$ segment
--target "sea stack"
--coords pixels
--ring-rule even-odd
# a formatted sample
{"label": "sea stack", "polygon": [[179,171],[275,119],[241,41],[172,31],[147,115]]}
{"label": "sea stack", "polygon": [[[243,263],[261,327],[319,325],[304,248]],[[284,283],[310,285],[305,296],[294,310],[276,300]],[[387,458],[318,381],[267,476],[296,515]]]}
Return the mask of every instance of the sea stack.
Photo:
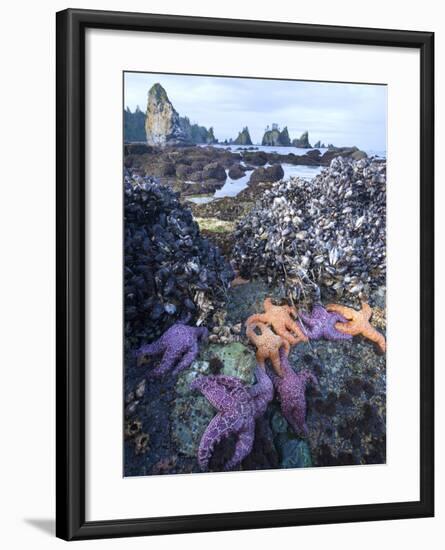
{"label": "sea stack", "polygon": [[310,145],[308,131],[305,131],[301,136],[299,139],[294,139],[292,143],[293,146],[299,148],[308,148],[308,149],[312,148],[311,143]]}
{"label": "sea stack", "polygon": [[241,132],[239,132],[238,136],[234,141],[233,143],[237,145],[246,145],[251,146],[252,144],[251,138],[250,136],[248,127],[246,125]]}
{"label": "sea stack", "polygon": [[266,127],[264,135],[262,141],[262,146],[290,146],[291,143],[287,127],[285,127],[280,131],[279,127],[277,123],[273,123],[272,128]]}
{"label": "sea stack", "polygon": [[149,89],[148,96],[145,125],[146,138],[149,145],[158,145],[162,146],[169,145],[186,145],[188,142],[187,136],[181,127],[179,114],[175,109],[170,101],[164,88],[158,82]]}

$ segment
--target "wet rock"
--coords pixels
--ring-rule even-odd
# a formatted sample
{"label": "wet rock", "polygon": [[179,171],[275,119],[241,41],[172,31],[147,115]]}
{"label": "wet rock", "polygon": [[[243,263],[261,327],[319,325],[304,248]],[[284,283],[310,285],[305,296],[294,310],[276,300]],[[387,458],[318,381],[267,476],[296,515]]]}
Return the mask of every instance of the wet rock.
{"label": "wet rock", "polygon": [[328,342],[322,341],[312,342],[309,350],[305,348],[307,344],[298,346],[291,351],[291,362],[296,370],[302,367],[303,362],[307,367],[312,368],[303,357],[310,355],[314,356],[314,360],[323,366],[317,375],[320,384],[316,389],[307,392],[308,410],[307,414],[308,436],[307,442],[310,448],[314,466],[326,466],[352,464],[386,463],[386,372],[384,356],[376,354],[369,342],[354,337],[353,342]]}
{"label": "wet rock", "polygon": [[320,162],[325,165],[331,164],[332,160],[339,156],[346,158],[349,157],[354,160],[359,160],[367,158],[367,154],[363,151],[361,151],[356,147],[337,147],[331,146],[321,157]]}
{"label": "wet rock", "polygon": [[245,172],[243,168],[238,164],[234,165],[229,168],[228,174],[231,179],[235,180],[239,179],[245,175]]}
{"label": "wet rock", "polygon": [[176,171],[175,166],[173,163],[169,162],[160,162],[154,170],[154,175],[157,176],[163,177],[168,176],[174,176],[176,175]]}
{"label": "wet rock", "polygon": [[281,451],[282,458],[280,464],[280,468],[303,468],[313,466],[312,462],[310,450],[308,445],[305,441],[297,439],[292,439],[283,444]]}
{"label": "wet rock", "polygon": [[135,445],[135,454],[138,455],[145,454],[149,449],[149,436],[145,433],[141,433],[136,436],[134,441]]}
{"label": "wet rock", "polygon": [[[202,195],[213,195],[214,192],[219,189],[223,186],[224,182],[216,180],[208,180],[206,181],[200,181],[196,183],[191,184],[191,183],[186,184],[182,189],[181,193],[183,197],[189,196]],[[199,175],[192,174],[191,179],[197,177],[199,180]]]}
{"label": "wet rock", "polygon": [[278,434],[287,433],[289,427],[287,421],[282,414],[280,410],[276,410],[273,414],[271,418],[271,426],[274,434]]}
{"label": "wet rock", "polygon": [[144,143],[126,143],[124,147],[124,156],[135,155],[149,154],[151,153],[155,150],[154,147]]}
{"label": "wet rock", "polygon": [[243,155],[243,159],[245,163],[249,163],[255,166],[264,166],[268,161],[268,154],[263,151],[257,151],[259,152],[251,153],[246,153]]}
{"label": "wet rock", "polygon": [[213,344],[203,349],[199,356],[208,361],[214,358],[218,358],[224,365],[223,373],[230,376],[234,376],[249,384],[254,383],[254,376],[253,372],[256,364],[255,355],[249,348],[238,342],[235,342],[228,345]]}
{"label": "wet rock", "polygon": [[354,160],[360,160],[366,158],[367,158],[367,154],[363,151],[359,150],[352,153],[351,158]]}
{"label": "wet rock", "polygon": [[202,171],[207,163],[205,158],[202,160],[194,160],[191,165],[191,169],[195,172],[202,172]]}
{"label": "wet rock", "polygon": [[190,166],[186,164],[178,164],[176,167],[176,174],[177,178],[185,180],[189,178],[193,171],[191,167],[192,166]]}
{"label": "wet rock", "polygon": [[202,174],[202,179],[206,180],[211,179],[221,181],[225,181],[227,176],[224,167],[220,164],[216,162],[212,162],[203,167]]}
{"label": "wet rock", "polygon": [[276,182],[284,177],[284,172],[282,166],[277,164],[269,167],[258,168],[252,173],[250,177],[249,184],[260,182]]}
{"label": "wet rock", "polygon": [[255,470],[274,469],[279,467],[279,455],[275,445],[274,446],[273,433],[270,424],[267,412],[267,413],[256,421],[255,432],[255,438],[253,447],[251,452],[243,461],[241,465],[241,470]]}
{"label": "wet rock", "polygon": [[320,151],[318,149],[314,149],[309,151],[306,153],[306,156],[314,159],[319,159],[321,155]]}

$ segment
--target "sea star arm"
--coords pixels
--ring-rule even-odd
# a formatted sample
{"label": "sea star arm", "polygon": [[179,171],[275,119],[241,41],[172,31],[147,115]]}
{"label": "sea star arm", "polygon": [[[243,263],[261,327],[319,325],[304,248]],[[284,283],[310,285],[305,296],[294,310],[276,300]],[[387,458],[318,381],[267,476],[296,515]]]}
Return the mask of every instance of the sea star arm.
{"label": "sea star arm", "polygon": [[296,345],[298,342],[297,338],[289,331],[284,327],[286,326],[281,326],[273,325],[273,327],[275,331],[281,338],[286,340],[287,341],[292,345]]}
{"label": "sea star arm", "polygon": [[339,324],[331,327],[326,327],[326,328],[324,332],[324,336],[328,339],[334,341],[338,340],[340,341],[351,340],[353,336],[349,333],[344,332],[340,330],[340,326],[344,326]]}
{"label": "sea star arm", "polygon": [[357,312],[349,307],[343,306],[339,304],[329,304],[325,307],[327,311],[339,313],[341,315],[347,320],[349,321],[354,320]]}
{"label": "sea star arm", "polygon": [[258,321],[250,321],[248,320],[246,324],[246,335],[251,342],[257,347],[259,347],[259,337],[255,332],[255,330],[254,330],[257,325]]}
{"label": "sea star arm", "polygon": [[280,377],[284,374],[282,369],[278,350],[275,350],[271,352],[269,357],[272,364],[274,370]]}
{"label": "sea star arm", "polygon": [[283,308],[283,312],[284,311],[295,318],[297,317],[297,310],[295,307],[287,305],[288,306],[284,305],[285,306],[280,306]]}
{"label": "sea star arm", "polygon": [[290,403],[283,401],[281,405],[283,414],[286,419],[289,423],[296,434],[302,436],[306,436],[308,431],[307,429],[305,415],[306,409],[305,400],[300,403]]}
{"label": "sea star arm", "polygon": [[[235,405],[235,401],[233,397],[230,393],[230,389],[240,386],[234,382],[231,384],[226,380],[222,380],[227,377],[215,375],[215,376],[209,375],[211,376],[203,376],[196,379],[190,386],[191,389],[198,389],[203,394],[213,407],[220,411],[227,410]],[[238,383],[244,388],[241,382]]]}
{"label": "sea star arm", "polygon": [[151,375],[155,377],[159,377],[169,371],[177,361],[181,358],[182,352],[182,348],[176,348],[168,347],[165,351],[161,361],[158,366],[151,371]]}
{"label": "sea star arm", "polygon": [[198,341],[199,340],[205,340],[208,336],[209,332],[207,328],[205,327],[196,327],[196,332]]}
{"label": "sea star arm", "polygon": [[190,347],[183,356],[174,369],[172,374],[175,375],[179,374],[183,370],[189,367],[198,354],[198,346],[197,342],[193,342]]}
{"label": "sea star arm", "polygon": [[266,373],[264,368],[257,366],[255,368],[256,383],[249,388],[249,392],[252,397],[256,397],[262,390],[262,388],[263,384],[268,381],[266,381],[266,377],[270,380]]}
{"label": "sea star arm", "polygon": [[284,348],[285,355],[287,356],[289,354],[290,350],[290,343],[286,340],[282,339],[282,348]]}
{"label": "sea star arm", "polygon": [[235,377],[226,375],[214,375],[217,377],[218,383],[219,383],[228,389],[243,388],[245,387],[242,381],[239,379]]}
{"label": "sea star arm", "polygon": [[307,326],[312,327],[315,321],[314,320],[311,315],[303,311],[300,311],[298,315],[299,315],[300,320],[302,320],[304,324],[309,325]]}
{"label": "sea star arm", "polygon": [[254,314],[249,317],[246,321],[246,327],[253,324],[258,323],[268,324],[268,318],[267,314],[262,313],[260,314]]}
{"label": "sea star arm", "polygon": [[238,438],[232,458],[225,464],[224,469],[226,470],[230,470],[237,466],[245,457],[249,455],[252,450],[254,441],[254,423],[252,422],[242,430],[238,434]]}
{"label": "sea star arm", "polygon": [[384,336],[373,327],[371,325],[369,331],[365,331],[364,336],[376,344],[383,354],[386,350],[386,341]]}
{"label": "sea star arm", "polygon": [[288,357],[288,353],[285,348],[286,347],[282,347],[279,351],[280,364],[283,370],[286,371],[293,371],[293,370],[290,365]]}
{"label": "sea star arm", "polygon": [[[290,319],[285,323],[285,327],[290,335],[296,340],[295,343],[297,343],[303,341],[307,341],[307,337],[303,332],[296,322]],[[289,337],[285,338],[289,341]]]}
{"label": "sea star arm", "polygon": [[315,340],[321,338],[322,334],[322,332],[316,325],[310,326],[305,323],[305,324],[301,323],[301,329],[303,333],[308,339]]}
{"label": "sea star arm", "polygon": [[337,312],[331,312],[329,316],[329,325],[330,323],[333,327],[337,322],[341,323],[345,323],[348,322],[346,318],[339,313]]}
{"label": "sea star arm", "polygon": [[335,325],[335,329],[341,333],[346,334],[348,334],[352,336],[356,336],[360,334],[361,334],[361,327],[357,325],[356,321],[349,321],[345,322],[337,322]]}
{"label": "sea star arm", "polygon": [[255,419],[264,414],[264,413],[269,403],[273,398],[273,383],[263,368],[256,366],[255,372],[257,383],[250,388],[249,392],[254,401],[255,413]]}
{"label": "sea star arm", "polygon": [[260,367],[265,368],[265,361],[267,357],[258,349],[256,353],[256,358],[257,362]]}
{"label": "sea star arm", "polygon": [[271,368],[268,368],[267,371],[268,374],[275,388],[276,385],[277,387],[282,378],[275,373]]}
{"label": "sea star arm", "polygon": [[348,333],[342,331],[337,328],[343,326],[348,323],[344,317],[338,313],[330,313],[329,319],[323,331],[323,336],[327,339],[335,341],[336,340],[352,340],[352,335]]}
{"label": "sea star arm", "polygon": [[367,302],[362,302],[362,306],[361,311],[363,318],[369,321],[372,315],[372,309]]}
{"label": "sea star arm", "polygon": [[315,386],[319,385],[318,384],[318,380],[314,373],[308,370],[305,370],[306,377],[306,381]]}
{"label": "sea star arm", "polygon": [[301,311],[299,313],[299,319],[297,323],[299,327],[305,336],[310,339],[315,339],[316,335],[314,330],[315,326],[314,320],[311,315]]}
{"label": "sea star arm", "polygon": [[200,466],[203,471],[208,470],[210,460],[212,456],[214,448],[221,440],[229,434],[229,427],[220,414],[217,414],[210,422],[204,432],[199,445],[197,458]]}

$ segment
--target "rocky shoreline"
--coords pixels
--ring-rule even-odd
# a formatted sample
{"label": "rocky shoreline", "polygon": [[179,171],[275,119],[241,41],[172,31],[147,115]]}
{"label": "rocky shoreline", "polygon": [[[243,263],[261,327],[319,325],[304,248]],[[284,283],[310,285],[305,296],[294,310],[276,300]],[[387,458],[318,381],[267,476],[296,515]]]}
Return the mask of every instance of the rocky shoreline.
{"label": "rocky shoreline", "polygon": [[297,166],[316,166],[327,167],[336,156],[341,156],[355,160],[365,159],[367,154],[355,147],[339,148],[328,150],[321,154],[317,148],[302,155],[291,153],[284,154],[246,149],[239,151],[233,151],[229,148],[206,146],[170,146],[162,147],[139,143],[127,143],[124,148],[124,166],[135,176],[157,178],[160,183],[170,186],[174,190],[180,192],[181,196],[204,195],[213,193],[224,185],[228,175],[235,180],[245,175],[246,171],[252,171],[249,184],[260,182],[272,182],[280,180],[283,176],[281,165],[286,164]]}

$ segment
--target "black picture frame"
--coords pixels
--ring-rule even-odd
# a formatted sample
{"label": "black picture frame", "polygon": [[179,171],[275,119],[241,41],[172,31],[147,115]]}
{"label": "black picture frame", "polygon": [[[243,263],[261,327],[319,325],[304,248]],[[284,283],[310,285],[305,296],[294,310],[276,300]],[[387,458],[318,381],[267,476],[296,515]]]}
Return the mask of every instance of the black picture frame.
{"label": "black picture frame", "polygon": [[[69,9],[58,13],[56,17],[57,117],[56,139],[57,213],[57,293],[56,454],[56,536],[69,540],[259,528],[426,517],[434,514],[434,267],[434,33],[422,32],[255,21]],[[99,521],[86,521],[85,514],[85,171],[85,30],[89,28],[220,36],[411,48],[419,49],[420,56],[420,299],[420,501],[280,510]]]}

